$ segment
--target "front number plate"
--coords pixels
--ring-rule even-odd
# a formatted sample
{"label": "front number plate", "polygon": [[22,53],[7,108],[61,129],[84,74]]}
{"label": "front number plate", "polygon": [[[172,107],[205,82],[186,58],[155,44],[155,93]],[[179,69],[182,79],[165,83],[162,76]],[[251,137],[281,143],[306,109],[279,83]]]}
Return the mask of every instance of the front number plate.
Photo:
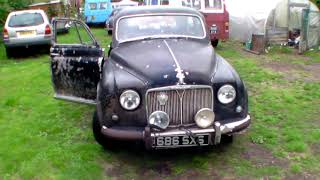
{"label": "front number plate", "polygon": [[168,148],[181,147],[194,146],[198,146],[196,138],[197,139],[200,146],[204,146],[209,145],[209,134],[198,134],[195,138],[185,135],[169,136],[165,136],[155,137],[154,142],[154,146],[158,148]]}

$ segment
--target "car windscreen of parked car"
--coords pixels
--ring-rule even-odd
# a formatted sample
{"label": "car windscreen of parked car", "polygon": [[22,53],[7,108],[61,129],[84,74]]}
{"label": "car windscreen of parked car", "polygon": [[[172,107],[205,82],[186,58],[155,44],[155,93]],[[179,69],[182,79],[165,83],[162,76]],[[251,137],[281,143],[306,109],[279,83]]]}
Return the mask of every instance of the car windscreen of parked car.
{"label": "car windscreen of parked car", "polygon": [[172,37],[187,37],[201,39],[205,37],[204,25],[202,21],[199,17],[195,16],[181,15],[150,15],[148,16],[138,16],[128,17],[118,20],[118,26],[116,35],[117,41],[122,42],[143,39],[151,38]]}
{"label": "car windscreen of parked car", "polygon": [[36,26],[44,23],[44,20],[41,14],[39,13],[21,13],[23,14],[18,14],[11,16],[8,26],[11,27],[21,27],[32,26]]}

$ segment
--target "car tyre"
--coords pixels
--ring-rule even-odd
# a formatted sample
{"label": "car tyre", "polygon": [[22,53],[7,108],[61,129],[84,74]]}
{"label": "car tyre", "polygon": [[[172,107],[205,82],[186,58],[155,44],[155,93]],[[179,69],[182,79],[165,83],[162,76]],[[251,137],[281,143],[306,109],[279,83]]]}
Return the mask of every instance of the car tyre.
{"label": "car tyre", "polygon": [[112,30],[108,30],[108,35],[112,35]]}
{"label": "car tyre", "polygon": [[9,58],[13,57],[13,48],[10,48],[6,47],[6,54],[7,58]]}
{"label": "car tyre", "polygon": [[217,39],[213,40],[212,39],[211,43],[213,47],[217,47],[219,42],[219,40]]}
{"label": "car tyre", "polygon": [[92,127],[93,133],[95,139],[99,144],[105,148],[111,148],[113,143],[112,144],[112,140],[105,137],[104,136],[101,132],[101,129],[102,127],[99,121],[98,116],[96,110],[93,115]]}

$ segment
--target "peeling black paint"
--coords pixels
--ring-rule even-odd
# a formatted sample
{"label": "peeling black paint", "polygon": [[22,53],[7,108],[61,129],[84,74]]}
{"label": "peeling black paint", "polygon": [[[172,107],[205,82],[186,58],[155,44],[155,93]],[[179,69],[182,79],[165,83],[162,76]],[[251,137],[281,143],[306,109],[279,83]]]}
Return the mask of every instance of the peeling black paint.
{"label": "peeling black paint", "polygon": [[65,96],[69,96],[81,98],[89,100],[96,100],[97,89],[97,85],[100,79],[100,67],[99,60],[101,61],[103,54],[100,48],[91,47],[80,45],[66,46],[56,45],[52,47],[51,57],[52,59],[51,64],[52,76],[52,80],[56,94]]}

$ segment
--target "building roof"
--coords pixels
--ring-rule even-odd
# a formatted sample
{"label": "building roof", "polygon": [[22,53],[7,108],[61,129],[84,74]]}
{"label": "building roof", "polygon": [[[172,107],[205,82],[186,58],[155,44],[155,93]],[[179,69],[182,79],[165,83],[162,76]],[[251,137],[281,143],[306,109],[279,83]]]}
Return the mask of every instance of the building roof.
{"label": "building roof", "polygon": [[52,0],[54,1],[46,2],[37,3],[29,5],[29,7],[39,6],[44,5],[57,4],[61,3],[61,0]]}

